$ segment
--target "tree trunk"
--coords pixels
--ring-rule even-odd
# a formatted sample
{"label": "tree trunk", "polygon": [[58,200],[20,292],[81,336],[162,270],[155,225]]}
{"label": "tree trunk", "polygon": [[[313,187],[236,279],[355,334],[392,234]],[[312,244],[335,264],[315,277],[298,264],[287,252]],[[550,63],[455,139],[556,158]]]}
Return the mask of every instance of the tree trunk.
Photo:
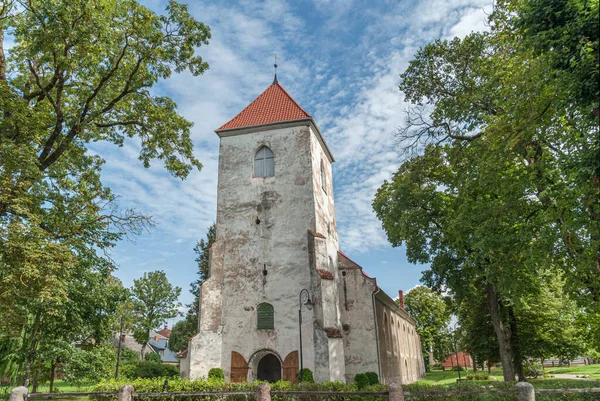
{"label": "tree trunk", "polygon": [[49,382],[49,392],[52,393],[54,388],[55,373],[57,361],[55,360],[52,361]]}
{"label": "tree trunk", "polygon": [[38,311],[36,314],[30,340],[31,342],[27,354],[25,368],[25,373],[24,382],[29,383],[31,372],[32,364],[34,360],[35,356],[35,352],[37,344],[37,335],[40,325],[41,315],[41,311]]}
{"label": "tree trunk", "polygon": [[477,361],[475,355],[473,355],[471,356],[473,364],[472,365],[472,369],[473,373],[477,373]]}
{"label": "tree trunk", "polygon": [[40,370],[42,370],[38,367],[37,366],[32,382],[32,393],[37,393],[39,380]]}
{"label": "tree trunk", "polygon": [[527,381],[524,373],[523,360],[521,353],[518,332],[516,319],[513,306],[509,306],[508,309],[509,316],[512,344],[514,367],[515,371],[518,377],[518,381]]}
{"label": "tree trunk", "polygon": [[491,364],[488,360],[487,366],[488,374],[491,374]]}
{"label": "tree trunk", "polygon": [[499,352],[503,368],[504,381],[515,381],[515,372],[513,364],[513,357],[510,331],[504,326],[500,313],[497,295],[490,283],[487,283],[487,302],[493,326],[498,340],[499,348]]}
{"label": "tree trunk", "polygon": [[143,343],[145,344],[142,344],[142,347],[140,353],[140,357],[141,361],[144,361],[145,360],[144,356],[144,352],[147,345],[147,343]]}
{"label": "tree trunk", "polygon": [[6,63],[4,53],[3,43],[4,41],[4,29],[0,27],[0,80],[5,81],[6,81]]}

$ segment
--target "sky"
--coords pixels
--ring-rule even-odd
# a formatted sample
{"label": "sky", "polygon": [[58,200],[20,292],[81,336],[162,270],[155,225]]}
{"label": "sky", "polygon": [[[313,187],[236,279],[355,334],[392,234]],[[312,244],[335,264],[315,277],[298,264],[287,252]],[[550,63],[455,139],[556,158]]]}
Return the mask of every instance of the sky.
{"label": "sky", "polygon": [[[170,176],[158,161],[146,170],[137,159],[139,148],[132,141],[120,148],[110,144],[94,146],[94,150],[107,160],[102,173],[103,182],[119,196],[121,205],[153,216],[158,225],[155,229],[136,238],[135,242],[121,241],[110,254],[120,267],[116,274],[127,287],[146,272],[163,269],[171,283],[182,288],[180,300],[184,305],[193,302],[188,286],[197,276],[193,248],[216,218],[216,195],[219,140],[214,130],[232,118],[273,82],[274,52],[278,58],[278,81],[311,116],[320,128],[336,160],[333,166],[334,192],[340,249],[363,268],[391,297],[397,297],[398,289],[406,292],[419,284],[421,273],[427,266],[409,264],[403,247],[391,248],[370,204],[377,188],[397,170],[402,161],[395,136],[403,121],[403,112],[407,106],[398,87],[400,76],[419,48],[436,39],[448,39],[487,29],[485,21],[492,9],[492,0],[421,0],[417,1],[313,0],[245,1],[192,1],[189,6],[192,16],[210,26],[212,37],[209,44],[196,50],[211,67],[203,75],[195,77],[188,73],[176,74],[154,87],[155,93],[171,97],[177,103],[180,114],[194,123],[192,134],[195,155],[203,164],[202,171],[195,171],[184,181]],[[151,0],[142,2],[157,12],[163,11],[167,1]]]}

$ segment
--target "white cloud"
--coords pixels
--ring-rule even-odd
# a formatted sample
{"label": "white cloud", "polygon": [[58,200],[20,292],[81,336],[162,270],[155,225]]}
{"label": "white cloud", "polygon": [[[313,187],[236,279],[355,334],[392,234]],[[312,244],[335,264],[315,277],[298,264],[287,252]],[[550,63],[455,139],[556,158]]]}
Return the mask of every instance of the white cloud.
{"label": "white cloud", "polygon": [[462,16],[459,22],[451,28],[447,37],[448,38],[458,37],[462,38],[473,32],[480,32],[489,31],[489,27],[486,20],[492,10],[492,5],[481,8],[472,8],[468,9],[466,14]]}
{"label": "white cloud", "polygon": [[[204,166],[201,172],[195,171],[183,182],[168,175],[157,160],[150,169],[144,169],[137,159],[139,147],[131,141],[121,148],[105,145],[94,148],[108,160],[102,175],[106,184],[123,197],[124,206],[135,205],[140,211],[152,214],[159,223],[157,230],[139,242],[142,246],[133,253],[120,246],[113,252],[116,260],[146,271],[163,269],[185,251],[186,267],[170,266],[183,277],[177,285],[185,287],[195,276],[192,248],[215,219],[219,139],[213,131],[234,116],[269,85],[273,78],[273,53],[277,51],[280,81],[301,106],[314,116],[335,156],[334,173],[336,212],[341,247],[346,252],[367,252],[389,246],[381,225],[373,213],[371,203],[377,188],[396,171],[401,162],[395,146],[395,134],[403,119],[404,99],[398,89],[399,77],[419,47],[437,38],[468,34],[471,30],[481,30],[491,0],[426,1],[415,3],[405,1],[397,3],[379,2],[366,9],[359,9],[362,3],[316,0],[312,6],[283,0],[262,1],[244,0],[238,4],[195,2],[190,5],[191,14],[211,27],[212,37],[208,46],[201,47],[198,52],[211,66],[204,75],[195,78],[188,73],[179,74],[160,84],[157,90],[170,96],[178,103],[181,114],[194,123],[192,131],[196,155]],[[183,303],[191,301],[184,288]],[[159,254],[167,246],[169,254]]]}

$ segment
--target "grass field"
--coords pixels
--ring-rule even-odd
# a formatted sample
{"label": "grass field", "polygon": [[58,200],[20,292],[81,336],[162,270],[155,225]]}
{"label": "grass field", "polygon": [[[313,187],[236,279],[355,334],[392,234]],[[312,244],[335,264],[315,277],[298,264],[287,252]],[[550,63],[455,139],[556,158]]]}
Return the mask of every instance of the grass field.
{"label": "grass field", "polygon": [[[588,375],[594,379],[600,379],[600,364],[591,365],[570,367],[559,367],[545,368],[549,374],[557,374],[561,373],[579,375]],[[434,370],[426,374],[426,377],[417,382],[418,384],[441,385],[455,383],[458,378],[458,372],[449,370],[444,371],[440,370]],[[503,381],[503,373],[502,369],[492,369],[490,377],[492,380]],[[461,372],[461,378],[465,378],[467,372]],[[538,379],[538,381],[543,380],[552,380],[550,379]]]}
{"label": "grass field", "polygon": [[[441,385],[455,383],[459,376],[457,371],[448,370],[444,371],[440,370],[432,370],[431,372],[427,373],[426,377],[417,382],[418,384]],[[503,373],[502,369],[493,368],[490,377],[494,380],[503,380]],[[464,379],[468,373],[473,373],[470,369],[469,372],[461,372],[460,375]],[[487,373],[487,369],[483,372]]]}
{"label": "grass field", "polygon": [[552,367],[548,367],[544,369],[550,374],[564,374],[585,375],[589,375],[593,378],[600,378],[600,364],[593,364],[595,365],[574,366]]}

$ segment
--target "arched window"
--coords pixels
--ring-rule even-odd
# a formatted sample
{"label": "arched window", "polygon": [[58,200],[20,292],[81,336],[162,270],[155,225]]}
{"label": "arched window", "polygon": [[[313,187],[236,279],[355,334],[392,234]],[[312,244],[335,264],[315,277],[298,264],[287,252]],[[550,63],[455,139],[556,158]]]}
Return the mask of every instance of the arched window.
{"label": "arched window", "polygon": [[255,154],[254,163],[254,177],[267,177],[274,176],[274,157],[273,153],[270,148],[266,146],[262,146]]}
{"label": "arched window", "polygon": [[257,306],[257,329],[274,329],[274,311],[273,306],[267,303],[264,303]]}
{"label": "arched window", "polygon": [[323,162],[321,160],[320,169],[320,174],[321,182],[321,186],[324,192],[327,193],[326,188],[326,186],[325,171]]}

